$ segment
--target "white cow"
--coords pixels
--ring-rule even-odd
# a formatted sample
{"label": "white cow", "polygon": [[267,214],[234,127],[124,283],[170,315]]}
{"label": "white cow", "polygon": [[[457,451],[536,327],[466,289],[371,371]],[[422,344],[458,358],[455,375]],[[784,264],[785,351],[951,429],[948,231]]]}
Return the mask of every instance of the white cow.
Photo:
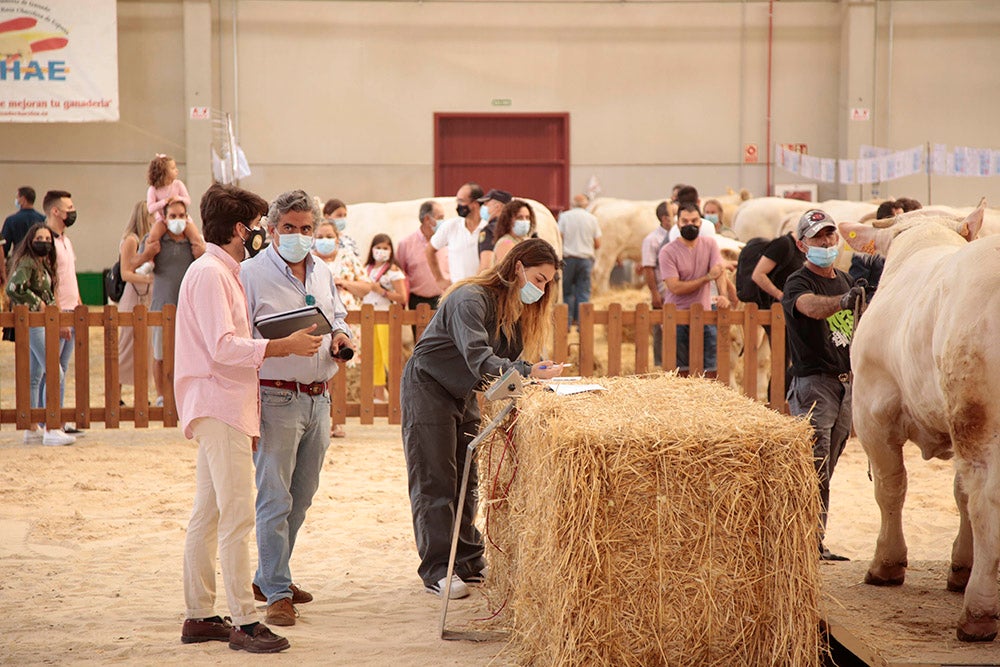
{"label": "white cow", "polygon": [[849,223],[840,224],[841,235],[858,251],[886,254],[887,258],[878,292],[858,325],[852,345],[854,427],[870,461],[882,520],[875,553],[865,580],[873,585],[902,585],[908,558],[901,520],[906,487],[902,448],[907,439],[920,446],[924,459],[955,457],[955,493],[962,519],[952,551],[948,590],[965,590],[964,604],[956,632],[962,641],[990,641],[997,635],[998,613],[997,567],[1000,556],[1000,411],[996,399],[1000,384],[1000,235],[975,240],[984,220],[984,203],[965,218],[948,217],[934,211],[916,211],[896,217],[895,223],[884,229]]}
{"label": "white cow", "polygon": [[[367,202],[348,204],[348,221],[345,232],[357,242],[359,252],[366,256],[372,237],[378,233],[386,233],[393,239],[394,245],[419,228],[418,213],[421,204],[431,199],[440,203],[444,210],[446,219],[457,216],[454,196],[449,197],[436,197],[384,203]],[[529,204],[535,214],[537,235],[553,245],[560,257],[562,256],[562,244],[556,220],[549,209],[544,205],[531,199],[521,198]]]}

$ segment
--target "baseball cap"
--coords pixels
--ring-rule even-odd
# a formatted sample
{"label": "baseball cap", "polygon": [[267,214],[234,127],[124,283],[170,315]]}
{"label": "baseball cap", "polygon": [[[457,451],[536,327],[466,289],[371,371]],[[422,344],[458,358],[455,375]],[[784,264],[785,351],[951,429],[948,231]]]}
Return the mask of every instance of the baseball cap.
{"label": "baseball cap", "polygon": [[495,200],[507,205],[513,198],[511,193],[497,189],[491,189],[486,195],[477,199],[478,203],[485,203],[490,200]]}
{"label": "baseball cap", "polygon": [[804,213],[800,218],[796,230],[796,236],[798,239],[811,238],[823,229],[830,227],[836,229],[836,223],[830,216],[823,211],[818,209],[810,209]]}

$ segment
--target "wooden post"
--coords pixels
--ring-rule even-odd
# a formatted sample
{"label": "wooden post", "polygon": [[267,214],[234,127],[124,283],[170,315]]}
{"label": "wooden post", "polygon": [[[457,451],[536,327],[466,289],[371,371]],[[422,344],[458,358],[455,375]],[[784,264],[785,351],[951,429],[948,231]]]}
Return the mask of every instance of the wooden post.
{"label": "wooden post", "polygon": [[[144,428],[149,426],[150,409],[148,388],[150,375],[149,360],[149,355],[144,352],[150,347],[149,313],[147,307],[138,303],[133,309],[131,314],[134,339],[133,349],[134,387],[134,405],[133,418],[135,427]],[[117,355],[114,361],[117,363]]]}
{"label": "wooden post", "polygon": [[105,428],[119,428],[121,415],[120,404],[121,397],[118,358],[118,345],[119,315],[116,305],[106,305],[103,312],[104,330],[105,380]]}
{"label": "wooden post", "polygon": [[622,306],[618,303],[609,304],[608,317],[608,322],[606,330],[608,362],[607,373],[608,376],[620,376],[622,369],[622,340],[623,336],[622,327]]}
{"label": "wooden post", "polygon": [[374,340],[375,312],[371,304],[363,304],[361,310],[361,330],[362,328],[360,394],[359,398],[360,408],[360,424],[374,424],[374,418],[373,402]]}
{"label": "wooden post", "polygon": [[664,370],[675,370],[677,367],[677,335],[676,331],[677,321],[677,313],[676,306],[671,303],[664,303],[662,310],[662,341],[661,358]]}
{"label": "wooden post", "polygon": [[758,308],[756,304],[749,304],[744,311],[743,333],[744,339],[744,352],[743,356],[744,370],[744,379],[743,386],[745,394],[754,400],[758,400],[757,389],[757,320]]}
{"label": "wooden post", "polygon": [[403,308],[400,304],[392,303],[388,312],[389,328],[389,363],[387,387],[388,405],[388,424],[401,424],[400,393],[400,387],[403,368],[402,355],[402,332]]}
{"label": "wooden post", "polygon": [[428,304],[424,303],[417,304],[416,313],[417,324],[415,325],[414,340],[414,346],[418,340],[419,340],[423,333],[423,332],[433,315],[433,312]]}
{"label": "wooden post", "polygon": [[776,303],[771,306],[770,313],[770,332],[769,341],[771,349],[771,367],[770,398],[769,407],[780,412],[785,412],[785,382],[787,359],[785,358],[786,344],[785,316],[781,303]]}
{"label": "wooden post", "polygon": [[44,312],[45,332],[45,420],[45,424],[48,429],[60,429],[62,424],[60,393],[60,385],[61,367],[59,361],[61,340],[60,311],[57,306],[51,305],[46,307]]}
{"label": "wooden post", "polygon": [[566,363],[569,359],[568,328],[568,305],[559,302],[554,309],[554,322],[552,360],[558,363]]}
{"label": "wooden post", "polygon": [[730,327],[735,317],[743,315],[742,311],[737,311],[729,309],[718,310],[717,339],[717,378],[723,385],[730,386],[732,377],[732,365],[731,354],[732,339]]}
{"label": "wooden post", "polygon": [[588,302],[579,305],[579,320],[578,329],[580,341],[579,362],[581,375],[587,377],[594,376],[595,364],[594,354],[595,348],[595,321],[593,304]]}
{"label": "wooden post", "polygon": [[649,343],[651,331],[650,321],[650,305],[646,303],[640,303],[636,305],[635,316],[635,373],[642,374],[649,372]]}
{"label": "wooden post", "polygon": [[15,393],[16,425],[18,429],[28,429],[32,423],[31,410],[30,367],[30,343],[29,310],[27,304],[19,304],[14,307],[15,349]]}
{"label": "wooden post", "polygon": [[[161,320],[163,328],[163,361],[162,374],[163,396],[162,422],[165,427],[175,427],[178,423],[178,414],[173,386],[175,367],[176,339],[176,305],[166,303],[161,314]],[[143,352],[147,351],[148,347],[142,347]]]}
{"label": "wooden post", "polygon": [[689,357],[688,362],[690,376],[703,375],[705,371],[705,346],[704,342],[706,318],[706,314],[700,303],[694,303],[689,310],[690,321],[689,325],[688,346]]}

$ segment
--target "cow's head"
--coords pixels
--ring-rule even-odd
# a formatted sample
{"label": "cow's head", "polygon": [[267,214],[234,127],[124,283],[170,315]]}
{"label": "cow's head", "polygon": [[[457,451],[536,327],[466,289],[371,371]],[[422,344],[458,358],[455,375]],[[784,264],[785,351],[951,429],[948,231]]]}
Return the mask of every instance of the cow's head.
{"label": "cow's head", "polygon": [[923,209],[900,215],[888,221],[879,221],[879,227],[858,223],[845,222],[838,225],[841,236],[852,249],[859,252],[886,255],[893,240],[896,236],[933,216],[941,220],[950,228],[968,241],[974,240],[978,235],[983,223],[986,200],[985,196],[980,202],[977,208],[964,219],[952,219],[932,210]]}

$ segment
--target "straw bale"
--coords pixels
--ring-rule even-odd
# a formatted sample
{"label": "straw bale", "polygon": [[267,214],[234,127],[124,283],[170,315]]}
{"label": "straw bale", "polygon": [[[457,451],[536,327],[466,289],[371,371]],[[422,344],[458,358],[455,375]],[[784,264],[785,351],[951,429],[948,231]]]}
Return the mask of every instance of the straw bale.
{"label": "straw bale", "polygon": [[494,611],[511,629],[521,665],[816,665],[820,659],[818,558],[816,553],[819,502],[807,421],[785,417],[712,381],[659,374],[644,377],[600,378],[607,392],[560,397],[538,385],[528,387],[506,432],[486,442],[479,451],[480,491],[491,576],[485,592]]}

